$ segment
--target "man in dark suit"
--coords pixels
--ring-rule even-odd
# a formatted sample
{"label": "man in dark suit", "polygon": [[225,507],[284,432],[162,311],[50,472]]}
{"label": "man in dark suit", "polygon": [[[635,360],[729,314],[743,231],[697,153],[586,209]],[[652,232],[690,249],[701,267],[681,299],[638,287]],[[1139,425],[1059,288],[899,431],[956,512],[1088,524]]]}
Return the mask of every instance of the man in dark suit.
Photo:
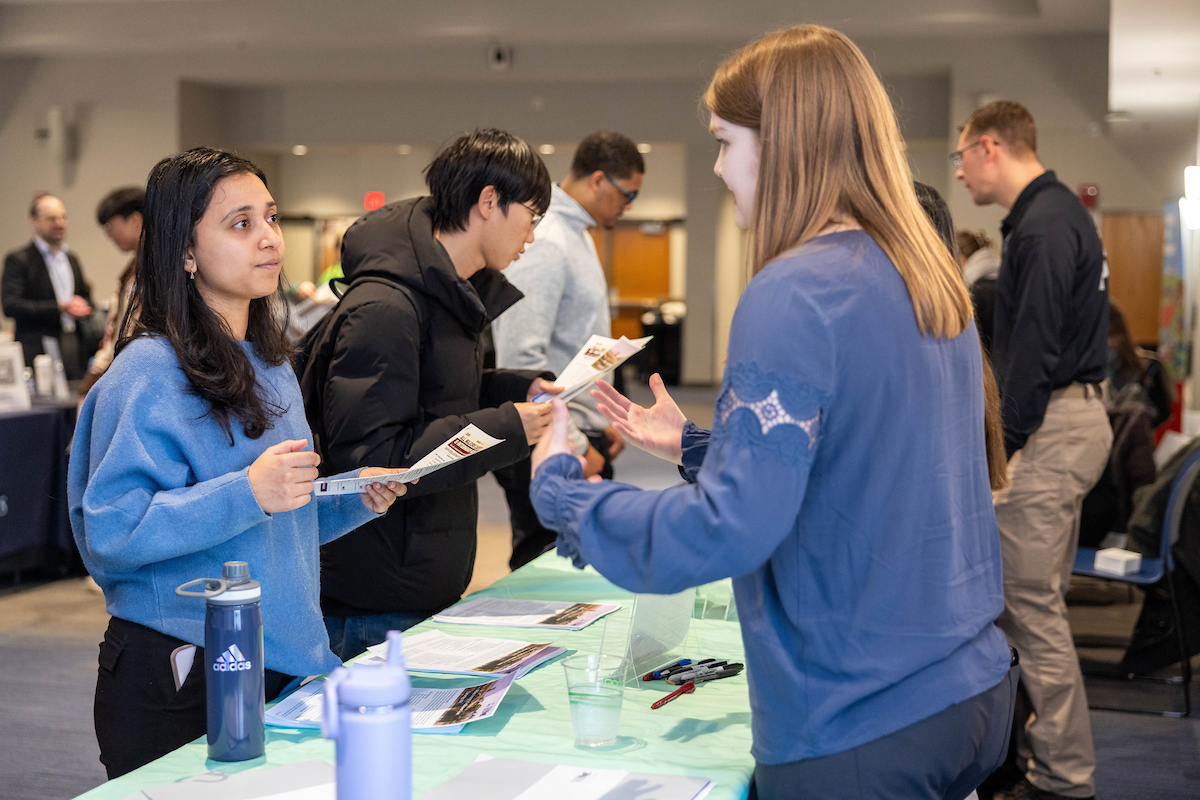
{"label": "man in dark suit", "polygon": [[86,335],[86,324],[92,312],[90,288],[84,279],[78,258],[68,250],[65,240],[67,225],[65,208],[61,200],[47,193],[38,193],[31,203],[29,215],[34,238],[29,245],[6,255],[0,288],[4,314],[15,320],[15,339],[22,344],[27,365],[32,367],[34,356],[44,353],[42,337],[48,336],[58,340],[67,378],[78,379],[83,377],[85,363],[94,348]]}

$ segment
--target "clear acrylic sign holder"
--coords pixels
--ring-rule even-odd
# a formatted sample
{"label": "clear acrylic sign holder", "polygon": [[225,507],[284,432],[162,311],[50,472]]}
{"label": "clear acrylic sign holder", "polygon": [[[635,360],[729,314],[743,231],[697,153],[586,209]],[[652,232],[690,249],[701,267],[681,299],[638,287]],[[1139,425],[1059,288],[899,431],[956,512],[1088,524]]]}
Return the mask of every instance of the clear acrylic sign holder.
{"label": "clear acrylic sign holder", "polygon": [[667,595],[637,594],[630,608],[624,608],[607,616],[601,642],[600,653],[622,656],[626,663],[626,685],[634,684],[641,686],[641,676],[680,658],[688,657],[694,648],[689,638],[692,619],[696,605],[696,588],[675,594]]}

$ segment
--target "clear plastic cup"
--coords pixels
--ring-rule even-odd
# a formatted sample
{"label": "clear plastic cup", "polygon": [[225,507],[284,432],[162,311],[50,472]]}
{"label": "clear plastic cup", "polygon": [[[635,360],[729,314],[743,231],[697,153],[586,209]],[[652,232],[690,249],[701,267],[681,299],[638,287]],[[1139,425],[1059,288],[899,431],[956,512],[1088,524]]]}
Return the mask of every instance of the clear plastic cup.
{"label": "clear plastic cup", "polygon": [[576,744],[591,747],[613,744],[616,740],[627,668],[624,658],[611,655],[578,654],[563,660]]}

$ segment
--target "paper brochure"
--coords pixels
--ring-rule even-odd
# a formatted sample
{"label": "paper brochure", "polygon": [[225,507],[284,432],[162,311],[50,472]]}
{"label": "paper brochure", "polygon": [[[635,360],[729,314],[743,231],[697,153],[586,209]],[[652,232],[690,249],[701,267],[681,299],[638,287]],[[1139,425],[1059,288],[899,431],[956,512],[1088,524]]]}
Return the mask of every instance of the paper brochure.
{"label": "paper brochure", "polygon": [[[531,643],[501,639],[454,636],[435,630],[404,637],[402,645],[406,668],[411,671],[471,675],[492,675],[510,673],[519,678],[535,667],[565,652],[565,648],[546,643]],[[388,642],[368,647],[369,656],[360,663],[382,663],[386,658]]]}
{"label": "paper brochure", "polygon": [[438,470],[450,464],[506,441],[491,436],[471,423],[405,471],[373,476],[338,479],[319,479],[315,481],[314,495],[328,495],[362,493],[370,483],[385,483],[390,481],[408,483]]}
{"label": "paper brochure", "polygon": [[630,357],[641,351],[653,337],[630,340],[623,336],[618,340],[594,334],[554,381],[565,389],[558,395],[540,394],[532,402],[546,402],[552,399],[558,399],[566,402],[581,394],[591,386],[595,380],[616,369]]}
{"label": "paper brochure", "polygon": [[[444,689],[413,689],[410,695],[409,704],[412,715],[412,730],[416,733],[458,733],[465,724],[493,716],[515,677],[510,674],[495,680],[469,687]],[[266,711],[266,723],[271,726],[294,728],[320,728],[323,711],[323,693],[324,681],[312,681],[291,694]]]}
{"label": "paper brochure", "polygon": [[619,609],[619,605],[592,603],[575,603],[568,601],[553,601],[482,597],[463,602],[431,617],[434,621],[457,624],[508,627],[539,628],[578,631],[608,614]]}

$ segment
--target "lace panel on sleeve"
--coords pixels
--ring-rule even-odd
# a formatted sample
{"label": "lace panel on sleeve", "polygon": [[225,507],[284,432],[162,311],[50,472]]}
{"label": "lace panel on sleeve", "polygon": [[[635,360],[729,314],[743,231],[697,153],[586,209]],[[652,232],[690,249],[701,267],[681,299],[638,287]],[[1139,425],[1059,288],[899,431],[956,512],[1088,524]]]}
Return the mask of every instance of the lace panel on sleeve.
{"label": "lace panel on sleeve", "polygon": [[729,368],[715,411],[713,440],[728,439],[733,443],[765,449],[789,463],[811,459],[820,434],[823,407],[828,403],[824,393],[790,375],[760,370],[752,361]]}

